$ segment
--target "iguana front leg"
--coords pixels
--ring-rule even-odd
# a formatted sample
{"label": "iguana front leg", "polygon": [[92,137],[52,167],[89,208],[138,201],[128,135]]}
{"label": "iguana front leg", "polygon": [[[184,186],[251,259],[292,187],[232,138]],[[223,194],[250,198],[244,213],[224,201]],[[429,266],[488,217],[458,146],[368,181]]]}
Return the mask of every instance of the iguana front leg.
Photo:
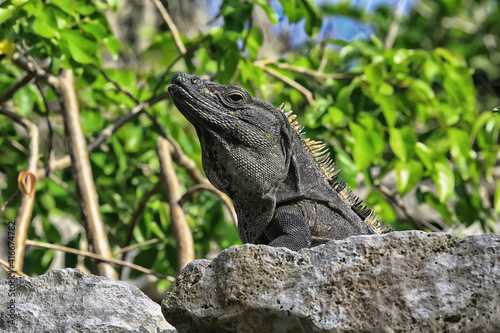
{"label": "iguana front leg", "polygon": [[261,237],[260,237],[259,241],[264,244],[275,247],[286,247],[292,250],[297,251],[301,249],[310,247],[311,243],[311,233],[307,221],[299,208],[291,205],[287,205],[276,208],[274,216]]}

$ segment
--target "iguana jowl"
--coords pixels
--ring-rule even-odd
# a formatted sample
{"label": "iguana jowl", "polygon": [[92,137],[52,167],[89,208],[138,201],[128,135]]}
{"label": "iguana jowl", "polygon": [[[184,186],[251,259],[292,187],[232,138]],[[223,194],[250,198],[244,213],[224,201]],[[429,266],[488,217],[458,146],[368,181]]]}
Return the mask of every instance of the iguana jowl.
{"label": "iguana jowl", "polygon": [[177,73],[172,78],[168,90],[177,108],[195,128],[201,144],[203,168],[209,180],[215,187],[229,196],[233,201],[238,218],[238,232],[243,243],[265,244],[286,247],[294,250],[317,245],[333,239],[342,239],[352,235],[369,234],[380,234],[386,232],[379,227],[378,219],[352,192],[345,182],[337,182],[338,172],[334,172],[325,145],[302,137],[301,129],[295,120],[295,115],[275,107],[268,102],[251,96],[248,92],[237,86],[224,86],[192,75]]}

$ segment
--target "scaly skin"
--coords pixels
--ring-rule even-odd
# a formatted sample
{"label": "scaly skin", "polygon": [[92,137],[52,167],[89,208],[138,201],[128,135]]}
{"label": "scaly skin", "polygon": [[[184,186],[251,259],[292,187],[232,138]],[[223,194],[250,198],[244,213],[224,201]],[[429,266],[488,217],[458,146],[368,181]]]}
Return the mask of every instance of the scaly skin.
{"label": "scaly skin", "polygon": [[324,146],[301,137],[300,130],[293,117],[263,100],[253,97],[245,90],[237,86],[226,86],[183,73],[177,73],[172,78],[168,90],[177,108],[195,128],[201,144],[203,167],[208,179],[216,188],[225,193],[232,199],[238,216],[238,230],[241,240],[245,243],[263,244],[286,247],[293,250],[317,245],[333,239],[342,239],[352,235],[383,233],[371,211],[361,206],[361,202],[344,183],[336,182],[337,176],[325,162],[320,161],[322,152],[318,153]]}

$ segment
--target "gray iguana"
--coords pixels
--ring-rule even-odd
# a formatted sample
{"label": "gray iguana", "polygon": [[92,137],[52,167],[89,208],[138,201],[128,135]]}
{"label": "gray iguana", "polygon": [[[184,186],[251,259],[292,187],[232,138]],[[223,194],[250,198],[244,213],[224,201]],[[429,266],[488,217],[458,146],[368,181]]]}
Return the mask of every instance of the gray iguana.
{"label": "gray iguana", "polygon": [[389,231],[380,227],[379,220],[350,189],[344,181],[338,181],[338,171],[334,171],[327,149],[323,143],[303,138],[302,129],[295,119],[296,115],[274,106],[268,102],[252,96],[241,87],[218,84],[189,74],[177,73],[172,78],[168,90],[177,108],[195,128],[201,144],[203,168],[209,181],[218,189],[228,195],[233,201],[238,218],[238,233],[243,243],[266,244],[272,246],[282,246],[293,250],[318,245],[333,239],[342,239],[352,235],[369,234],[381,234]]}

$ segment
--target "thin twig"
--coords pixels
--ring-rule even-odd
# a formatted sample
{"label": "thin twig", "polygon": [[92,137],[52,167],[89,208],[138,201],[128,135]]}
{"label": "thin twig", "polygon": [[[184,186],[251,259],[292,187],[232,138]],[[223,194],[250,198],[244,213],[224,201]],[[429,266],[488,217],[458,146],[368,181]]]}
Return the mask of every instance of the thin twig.
{"label": "thin twig", "polygon": [[47,124],[49,134],[48,155],[48,160],[49,162],[53,160],[54,159],[53,142],[54,132],[49,118],[50,110],[48,102],[43,92],[38,77],[35,82],[44,102],[45,112],[45,117]]}
{"label": "thin twig", "polygon": [[[16,271],[21,271],[23,266],[25,244],[27,236],[28,228],[31,218],[34,205],[35,191],[33,193],[29,194],[22,193],[19,205],[19,210],[16,219],[16,233],[15,244],[16,247],[14,269]],[[30,139],[29,148],[29,155],[27,171],[29,173],[36,174],[36,169],[38,161],[39,143],[39,131],[37,126],[32,123],[27,119],[22,117],[11,111],[4,108],[0,107],[0,113],[8,117],[25,128]]]}
{"label": "thin twig", "polygon": [[390,26],[384,45],[385,49],[389,49],[393,47],[395,40],[397,36],[401,21],[405,3],[406,5],[406,0],[399,0],[396,5],[396,10],[394,16],[394,18]]}
{"label": "thin twig", "polygon": [[362,76],[362,74],[342,73],[332,73],[330,74],[319,71],[315,71],[307,68],[295,66],[285,63],[280,63],[273,59],[267,59],[265,60],[261,60],[256,63],[266,65],[271,65],[277,67],[281,69],[288,70],[298,73],[307,75],[313,77],[323,79],[327,79],[340,80],[351,79],[358,76]]}
{"label": "thin twig", "polygon": [[158,238],[154,238],[143,242],[134,244],[126,247],[124,247],[114,252],[113,255],[116,256],[125,253],[134,249],[162,242],[162,239]]}
{"label": "thin twig", "polygon": [[208,183],[203,183],[192,186],[188,189],[186,193],[182,196],[178,203],[182,208],[186,202],[191,199],[194,194],[199,191],[208,191],[216,195],[228,209],[230,213],[232,221],[236,227],[238,222],[236,212],[233,204],[229,198],[217,189],[212,185]]}
{"label": "thin twig", "polygon": [[19,89],[23,87],[27,84],[32,80],[34,76],[33,74],[28,72],[21,80],[16,83],[11,87],[1,96],[0,97],[0,104],[1,104],[9,100]]}
{"label": "thin twig", "polygon": [[179,51],[182,55],[186,55],[186,49],[182,41],[178,30],[167,11],[163,5],[159,0],[153,0],[153,1],[163,18],[170,30],[174,39],[176,45]]}
{"label": "thin twig", "polygon": [[14,271],[10,269],[10,264],[2,259],[0,259],[0,266],[8,273],[13,273],[18,275],[21,276],[30,277],[21,271]]}
{"label": "thin twig", "polygon": [[297,82],[282,74],[273,69],[266,66],[264,65],[266,64],[261,61],[258,61],[254,62],[254,66],[255,65],[263,70],[269,74],[277,78],[300,92],[305,97],[307,101],[311,106],[314,105],[314,100],[312,92],[311,92],[306,88]]}
{"label": "thin twig", "polygon": [[77,200],[78,200],[78,197],[76,193],[69,187],[67,183],[63,181],[56,177],[54,173],[50,173],[52,174],[49,174],[49,179],[51,179],[55,184],[59,186],[63,189],[72,197]]}
{"label": "thin twig", "polygon": [[192,234],[183,211],[178,202],[181,197],[180,187],[172,162],[170,152],[169,143],[166,139],[159,137],[157,143],[157,154],[160,162],[161,178],[163,184],[168,194],[168,200],[170,207],[170,218],[174,234],[176,240],[178,259],[178,270],[179,274],[186,265],[195,258],[194,253],[194,246]]}
{"label": "thin twig", "polygon": [[139,104],[139,100],[134,97],[131,93],[122,87],[108,75],[107,74],[103,69],[99,69],[100,73],[111,83],[113,84],[118,91],[124,94],[137,104]]}
{"label": "thin twig", "polygon": [[110,257],[104,257],[98,254],[86,251],[71,248],[59,245],[40,242],[31,240],[27,240],[26,243],[28,245],[45,248],[52,249],[81,256],[83,256],[95,259],[112,264],[115,264],[128,267],[135,270],[139,271],[143,273],[153,275],[161,279],[166,279],[173,282],[176,281],[174,277],[164,275],[138,265],[121,260]]}
{"label": "thin twig", "polygon": [[377,187],[383,195],[397,207],[400,209],[405,216],[407,220],[411,222],[415,226],[421,228],[428,228],[434,232],[438,232],[445,231],[446,228],[440,229],[436,228],[435,226],[428,222],[424,220],[418,220],[414,219],[412,215],[409,213],[404,204],[393,192],[383,185],[379,185],[375,187]]}
{"label": "thin twig", "polygon": [[18,53],[15,53],[11,59],[14,64],[23,69],[27,72],[35,75],[51,86],[53,89],[57,90],[59,87],[59,82],[58,78],[48,72],[40,67],[36,62],[32,61]]}
{"label": "thin twig", "polygon": [[13,195],[4,202],[0,208],[0,214],[3,213],[3,212],[9,203],[15,199],[21,193],[18,189]]}

